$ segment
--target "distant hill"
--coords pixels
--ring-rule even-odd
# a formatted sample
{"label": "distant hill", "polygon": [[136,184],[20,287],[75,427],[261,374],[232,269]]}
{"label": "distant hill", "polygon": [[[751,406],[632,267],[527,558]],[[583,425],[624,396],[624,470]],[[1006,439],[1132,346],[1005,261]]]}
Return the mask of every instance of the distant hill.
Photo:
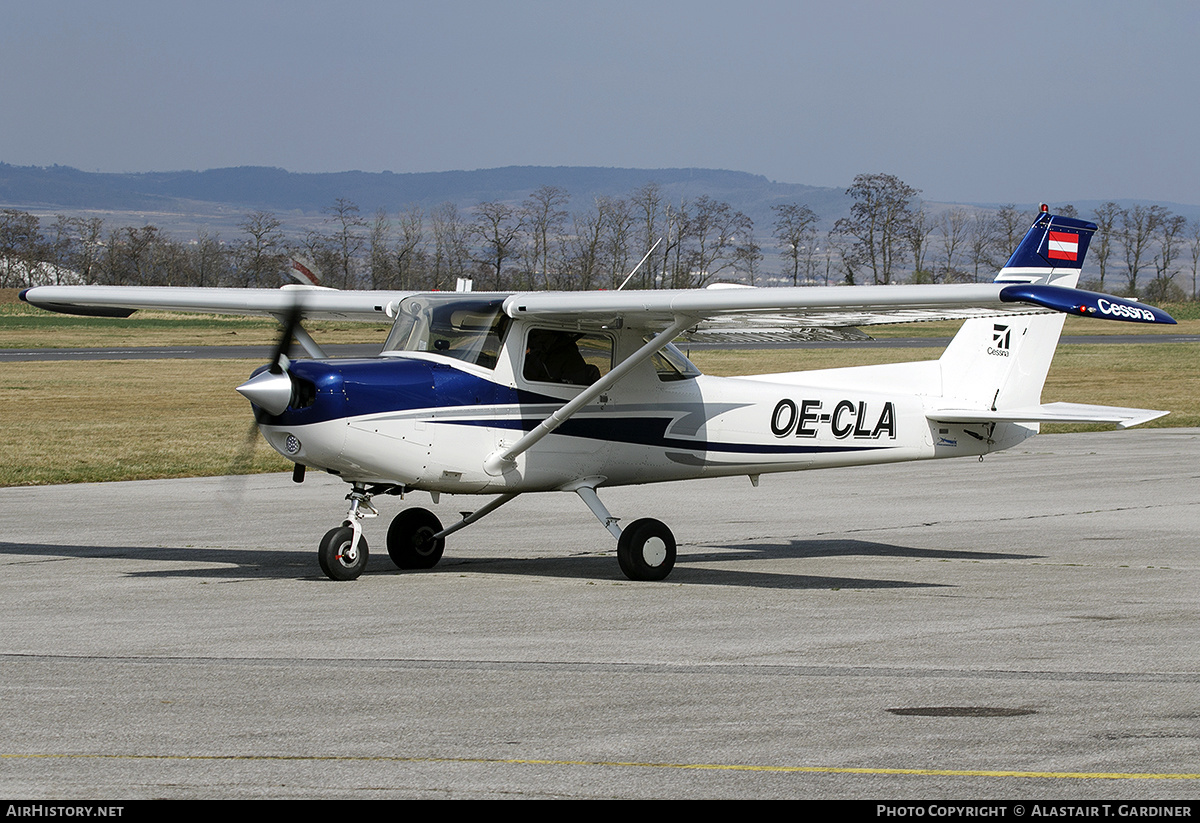
{"label": "distant hill", "polygon": [[[130,173],[94,173],[63,166],[35,167],[0,164],[0,207],[24,210],[43,216],[59,213],[97,215],[124,225],[152,224],[177,237],[194,237],[199,229],[233,236],[248,212],[260,210],[275,212],[289,232],[299,234],[323,220],[323,212],[341,197],[354,203],[367,219],[381,208],[392,214],[416,204],[428,209],[449,201],[465,211],[483,201],[502,201],[517,204],[542,185],[564,188],[572,198],[569,210],[584,210],[596,196],[627,197],[647,183],[658,183],[665,199],[675,203],[707,195],[751,216],[759,238],[770,238],[774,218],[771,205],[794,202],[808,205],[820,216],[820,229],[829,229],[838,218],[848,215],[851,202],[843,189],[774,182],[763,176],[735,171],[691,168],[649,169],[517,166],[469,171],[409,173],[347,171],[334,173],[306,174],[265,167],[242,167],[194,171]],[[1190,219],[1200,219],[1200,207],[1168,203],[1160,204]],[[1101,201],[1075,202],[1080,215],[1086,218]],[[1000,204],[980,201],[965,206],[993,208]],[[1015,204],[1032,215],[1037,203]],[[935,214],[947,205],[926,203]],[[1123,206],[1146,201],[1120,201]]]}
{"label": "distant hill", "polygon": [[708,195],[752,216],[760,233],[769,233],[773,220],[771,205],[793,201],[806,204],[830,224],[849,209],[849,200],[841,189],[772,182],[763,176],[733,171],[701,169],[631,169],[588,167],[521,167],[425,173],[371,173],[355,171],[317,174],[292,173],[278,168],[243,167],[195,171],[133,173],[94,173],[63,166],[33,167],[0,164],[0,205],[38,212],[134,212],[189,215],[188,224],[201,214],[223,215],[236,220],[247,211],[262,210],[298,217],[319,215],[340,197],[352,201],[367,217],[381,208],[392,213],[416,204],[428,208],[450,201],[464,209],[485,201],[520,202],[540,186],[557,186],[572,196],[571,209],[584,208],[596,196],[625,197],[650,182],[659,184],[665,198],[676,202]]}

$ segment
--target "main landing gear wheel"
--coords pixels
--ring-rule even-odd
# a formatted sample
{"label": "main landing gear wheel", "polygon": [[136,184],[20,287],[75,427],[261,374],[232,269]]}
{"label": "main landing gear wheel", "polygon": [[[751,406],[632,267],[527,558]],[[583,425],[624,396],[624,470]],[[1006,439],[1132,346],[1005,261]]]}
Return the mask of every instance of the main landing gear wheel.
{"label": "main landing gear wheel", "polygon": [[418,508],[411,508],[400,512],[393,520],[389,527],[387,535],[387,549],[392,560],[400,569],[426,569],[434,567],[440,560],[443,554],[445,543],[444,538],[432,539],[443,528],[438,518],[429,510]]}
{"label": "main landing gear wheel", "polygon": [[360,535],[356,550],[351,554],[350,550],[353,543],[354,530],[348,526],[339,526],[327,532],[321,540],[318,551],[318,558],[322,571],[332,580],[353,580],[360,576],[366,567],[368,558],[368,547],[365,537]]}
{"label": "main landing gear wheel", "polygon": [[622,572],[631,580],[646,581],[657,581],[665,579],[673,568],[676,558],[676,542],[670,529],[660,521],[650,518],[637,520],[624,529],[618,542],[617,555]]}

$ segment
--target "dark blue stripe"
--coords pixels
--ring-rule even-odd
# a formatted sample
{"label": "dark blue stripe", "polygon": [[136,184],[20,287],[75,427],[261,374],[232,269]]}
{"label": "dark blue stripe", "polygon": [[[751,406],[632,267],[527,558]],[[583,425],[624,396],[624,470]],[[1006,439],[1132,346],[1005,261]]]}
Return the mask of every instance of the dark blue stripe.
{"label": "dark blue stripe", "polygon": [[[800,445],[723,443],[675,438],[665,435],[672,419],[654,418],[611,417],[607,418],[571,418],[556,429],[553,434],[659,448],[726,453],[767,454],[798,454],[841,453],[874,450],[891,447],[879,445]],[[541,418],[518,419],[458,420],[439,420],[440,423],[531,431],[541,422]]]}
{"label": "dark blue stripe", "polygon": [[306,381],[316,387],[313,402],[304,408],[289,408],[282,415],[271,417],[258,410],[260,420],[274,425],[298,426],[357,416],[431,408],[446,408],[524,404],[563,404],[565,400],[532,392],[520,391],[457,369],[452,364],[406,358],[379,358],[359,360],[295,360],[289,367],[290,372],[298,381]]}

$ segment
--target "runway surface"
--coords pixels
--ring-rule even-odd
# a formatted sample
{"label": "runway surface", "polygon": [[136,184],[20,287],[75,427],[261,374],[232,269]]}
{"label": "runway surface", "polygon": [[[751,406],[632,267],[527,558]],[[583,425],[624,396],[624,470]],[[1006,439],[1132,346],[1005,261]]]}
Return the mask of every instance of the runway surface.
{"label": "runway surface", "polygon": [[0,795],[29,798],[184,798],[821,797],[886,799],[1193,798],[1200,794],[1200,483],[1200,429],[1169,429],[1040,437],[990,458],[763,477],[757,490],[744,478],[600,491],[614,515],[661,518],[680,540],[679,564],[665,583],[632,583],[619,574],[612,540],[573,494],[524,497],[449,539],[445,561],[431,572],[398,572],[382,549],[387,521],[404,505],[430,506],[447,522],[480,502],[469,498],[377,499],[383,516],[366,524],[372,555],[367,574],[350,584],[327,581],[316,568],[315,543],[344,516],[344,483],[319,475],[296,487],[287,475],[1,489],[0,610]]}

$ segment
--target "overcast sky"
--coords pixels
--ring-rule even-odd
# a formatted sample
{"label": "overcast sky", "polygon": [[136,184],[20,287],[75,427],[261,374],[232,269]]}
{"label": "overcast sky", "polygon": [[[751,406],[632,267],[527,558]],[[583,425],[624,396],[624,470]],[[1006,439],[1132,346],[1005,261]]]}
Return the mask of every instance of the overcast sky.
{"label": "overcast sky", "polygon": [[67,165],[91,171],[159,171],[262,164],[307,172],[350,170],[412,172],[486,168],[510,165],[721,168],[758,173],[776,181],[845,188],[857,172],[895,173],[932,200],[986,202],[1143,198],[1157,202],[1200,203],[1200,2],[992,2],[710,2],[703,0],[338,1],[0,0],[0,162],[21,165]]}

